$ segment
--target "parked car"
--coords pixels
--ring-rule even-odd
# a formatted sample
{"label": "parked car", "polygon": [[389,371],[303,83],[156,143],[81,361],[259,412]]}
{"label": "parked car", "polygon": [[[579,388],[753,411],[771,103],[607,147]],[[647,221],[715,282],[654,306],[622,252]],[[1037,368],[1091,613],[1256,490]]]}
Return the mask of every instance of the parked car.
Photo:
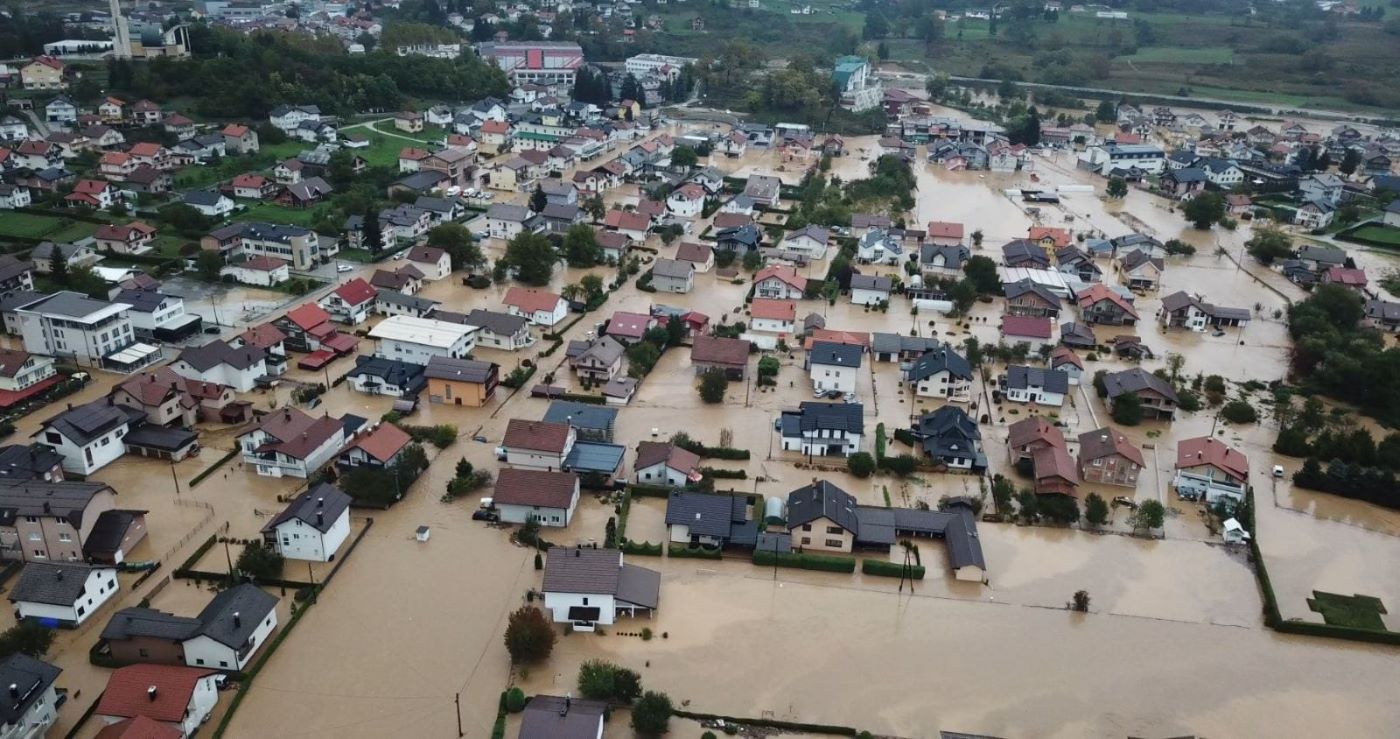
{"label": "parked car", "polygon": [[335,270],[339,273],[344,273],[348,272],[353,271],[354,267],[348,264],[338,264]]}

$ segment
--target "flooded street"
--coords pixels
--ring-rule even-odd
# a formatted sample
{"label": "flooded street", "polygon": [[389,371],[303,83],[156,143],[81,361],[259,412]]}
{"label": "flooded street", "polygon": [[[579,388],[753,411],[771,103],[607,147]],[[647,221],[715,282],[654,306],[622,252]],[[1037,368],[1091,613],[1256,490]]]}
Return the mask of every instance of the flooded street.
{"label": "flooded street", "polygon": [[[1135,489],[1085,485],[1103,495],[1160,500],[1173,510],[1160,540],[1132,536],[1122,508],[1103,532],[985,523],[978,526],[988,565],[986,585],[953,580],[940,542],[921,542],[927,577],[910,597],[889,578],[756,567],[741,557],[719,561],[637,556],[629,562],[662,571],[661,604],[654,618],[622,622],[613,632],[652,628],[658,639],[573,633],[560,639],[549,662],[514,674],[527,692],[569,693],[580,662],[600,656],[637,670],[645,683],[695,711],[849,725],[892,736],[929,737],[940,729],[1011,736],[1386,736],[1400,723],[1400,661],[1394,648],[1279,635],[1263,627],[1254,573],[1242,549],[1222,546],[1192,504],[1170,490],[1177,441],[1213,433],[1249,455],[1263,550],[1284,617],[1320,621],[1304,601],[1314,590],[1375,595],[1388,605],[1387,626],[1400,628],[1400,513],[1300,490],[1268,476],[1273,463],[1295,470],[1299,460],[1275,460],[1273,420],[1236,428],[1204,411],[1123,429],[1147,463]],[[455,425],[459,433],[394,509],[355,512],[357,532],[374,519],[355,553],[253,681],[226,737],[455,737],[458,699],[466,737],[489,737],[499,694],[513,676],[502,640],[507,615],[541,582],[530,550],[510,544],[508,532],[469,519],[480,495],[446,503],[439,499],[460,457],[488,471],[510,418],[541,418],[549,402],[501,386],[484,408],[424,404],[406,423]],[[1198,247],[1195,257],[1168,257],[1161,290],[1137,297],[1138,327],[1096,330],[1101,344],[1117,333],[1135,333],[1157,356],[1142,367],[1161,368],[1169,352],[1185,356],[1184,375],[1222,374],[1235,395],[1241,382],[1281,380],[1288,352],[1286,325],[1273,315],[1304,294],[1276,274],[1238,258],[1250,230],[1197,232],[1159,199],[1135,190],[1121,203],[1078,192],[1033,217],[1003,191],[1029,184],[1028,173],[950,172],[918,161],[916,222],[958,221],[985,233],[981,253],[999,259],[1001,246],[1037,222],[1110,237],[1145,228],[1159,239],[1180,238]],[[782,355],[776,387],[758,388],[753,378],[729,384],[723,405],[702,403],[687,347],[667,351],[616,420],[615,441],[626,446],[629,474],[637,443],[684,432],[703,443],[749,449],[748,461],[706,460],[703,464],[747,473],[718,487],[779,498],[816,478],[829,480],[868,505],[935,506],[943,495],[984,496],[977,477],[953,474],[855,479],[840,459],[809,459],[781,451],[774,420],[812,395],[800,347]],[[150,536],[130,558],[163,560],[160,576],[121,595],[81,631],[61,634],[52,656],[65,671],[59,684],[84,692],[59,715],[65,731],[105,683],[109,671],[87,663],[87,651],[112,609],[135,604],[214,531],[251,539],[302,481],[259,477],[234,459],[193,489],[189,481],[228,451],[244,428],[203,427],[201,456],[175,465],[127,457],[93,475],[116,488],[120,507],[146,509]],[[820,314],[829,330],[914,333],[957,344],[969,337],[996,344],[1002,301],[976,304],[970,316],[912,315],[901,297],[883,314],[842,299],[798,302],[798,317]],[[572,325],[563,340],[580,340],[615,311],[647,312],[656,303],[703,312],[714,324],[746,321],[747,272],[737,285],[711,270],[687,294],[643,293],[630,276],[601,309]],[[869,451],[878,423],[892,433],[940,403],[910,396],[894,363],[873,363],[866,354],[856,383]],[[1160,298],[1179,289],[1254,313],[1249,325],[1220,337],[1159,328]],[[1120,370],[1134,364],[1103,355],[1087,363],[1085,381],[1055,413],[1068,439],[1111,422],[1088,380],[1097,369]],[[1032,411],[1010,402],[988,408],[979,389],[975,409],[993,472],[1015,477],[1005,447],[1007,427]],[[579,390],[561,351],[538,357],[551,344],[536,327],[537,344],[524,352],[477,351],[507,374],[526,360],[540,363],[531,386],[555,370],[555,384]],[[509,283],[474,291],[455,277],[426,284],[423,294],[447,310],[498,309]],[[572,526],[545,535],[560,545],[600,543],[613,506],[585,493]],[[393,399],[358,394],[343,384],[328,391],[313,413],[354,414],[377,422]],[[632,504],[626,535],[634,541],[664,541],[664,500],[637,498]],[[152,600],[153,607],[184,613],[199,608],[207,591],[177,579]],[[1062,159],[1035,159],[1038,185],[1101,184]],[[711,165],[739,176],[776,169],[777,153],[755,149],[739,159],[712,156]],[[858,136],[831,171],[844,178],[863,177],[877,139]],[[293,382],[244,395],[262,411],[289,405]],[[219,299],[220,319],[235,306],[276,300],[279,294],[237,289]],[[331,382],[355,365],[349,356],[316,373],[291,369],[288,380]],[[555,291],[591,272],[613,281],[617,268],[569,269],[559,264],[550,283]],[[85,402],[105,394],[117,377],[98,373],[96,383],[64,401]],[[1091,614],[1071,614],[1063,609],[1077,589],[1090,592]],[[27,439],[54,407],[21,419],[14,439]],[[221,572],[228,556],[217,546],[200,559],[199,568]],[[323,578],[328,568],[291,562],[286,576]],[[608,735],[628,736],[625,713],[614,717]],[[673,736],[697,736],[699,726],[674,721]],[[636,188],[618,188],[609,202],[635,202]],[[653,235],[646,244],[664,258],[676,253]],[[829,263],[821,259],[802,273],[821,278]],[[494,260],[505,244],[489,238],[483,245]],[[1002,367],[987,367],[979,381],[993,382]],[[415,541],[418,526],[430,526],[430,541]],[[891,455],[913,451],[891,439]],[[795,184],[799,170],[777,173]],[[688,240],[709,224],[699,218]]]}

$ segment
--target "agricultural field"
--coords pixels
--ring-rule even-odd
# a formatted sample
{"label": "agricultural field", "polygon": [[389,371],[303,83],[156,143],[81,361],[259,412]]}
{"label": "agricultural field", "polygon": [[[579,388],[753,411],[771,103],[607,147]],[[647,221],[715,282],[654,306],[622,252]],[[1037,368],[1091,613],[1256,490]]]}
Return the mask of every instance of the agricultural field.
{"label": "agricultural field", "polygon": [[92,236],[98,228],[97,224],[41,214],[21,213],[6,213],[0,220],[0,241],[7,237],[26,239],[44,239],[56,241],[72,241]]}

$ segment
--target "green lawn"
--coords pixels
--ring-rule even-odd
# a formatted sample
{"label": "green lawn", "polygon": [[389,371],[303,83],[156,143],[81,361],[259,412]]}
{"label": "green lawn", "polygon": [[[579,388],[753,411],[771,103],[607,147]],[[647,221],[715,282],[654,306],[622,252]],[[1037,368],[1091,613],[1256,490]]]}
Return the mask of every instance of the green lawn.
{"label": "green lawn", "polygon": [[0,236],[8,236],[22,238],[45,238],[51,233],[65,227],[68,222],[64,219],[52,216],[24,213],[7,213],[0,217]]}
{"label": "green lawn", "polygon": [[1149,47],[1140,49],[1134,55],[1122,57],[1122,60],[1134,63],[1211,64],[1231,64],[1234,60],[1234,51],[1227,47],[1183,48],[1164,47]]}
{"label": "green lawn", "polygon": [[1313,591],[1313,598],[1306,599],[1310,609],[1322,615],[1326,624],[1379,631],[1387,631],[1381,616],[1388,612],[1379,599],[1371,596],[1359,595],[1348,596],[1320,591]]}
{"label": "green lawn", "polygon": [[246,210],[234,214],[229,220],[236,222],[244,222],[255,221],[277,224],[285,224],[311,227],[321,212],[326,206],[304,209],[289,208],[273,203],[250,201],[242,200],[240,204],[249,206]]}
{"label": "green lawn", "polygon": [[1355,237],[1397,246],[1400,246],[1400,228],[1384,225],[1374,224],[1361,227],[1352,233]]}

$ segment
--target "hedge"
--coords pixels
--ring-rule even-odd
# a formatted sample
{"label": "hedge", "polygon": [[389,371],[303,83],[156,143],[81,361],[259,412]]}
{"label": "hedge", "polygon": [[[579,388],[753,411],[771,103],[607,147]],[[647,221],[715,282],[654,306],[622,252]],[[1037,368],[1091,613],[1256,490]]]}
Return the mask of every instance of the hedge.
{"label": "hedge", "polygon": [[191,554],[175,571],[176,577],[182,572],[191,571],[198,562],[216,543],[217,538],[215,534],[211,534],[206,541]]}
{"label": "hedge", "polygon": [[235,448],[228,452],[213,464],[193,477],[188,484],[188,488],[193,488],[216,471],[226,463],[239,454],[239,449]]}
{"label": "hedge", "polygon": [[665,487],[634,484],[628,486],[629,494],[634,497],[645,497],[668,498],[672,489]]}
{"label": "hedge", "polygon": [[587,394],[570,393],[566,392],[561,394],[551,396],[551,398],[596,405],[603,405],[607,402],[603,396]]}
{"label": "hedge", "polygon": [[893,436],[895,440],[915,448],[919,443],[911,430],[900,428],[893,431]]}
{"label": "hedge", "polygon": [[702,467],[699,469],[703,476],[718,479],[747,479],[747,474],[745,470],[735,470],[718,468]]}
{"label": "hedge", "polygon": [[700,546],[690,546],[679,544],[672,544],[669,548],[668,552],[670,557],[675,558],[696,558],[703,559],[718,560],[722,558],[722,550],[718,548],[711,548]]}
{"label": "hedge", "polygon": [[851,558],[825,556],[800,553],[777,553],[755,550],[753,557],[753,564],[761,566],[768,566],[773,565],[801,569],[835,572],[854,573],[856,560]]}
{"label": "hedge", "polygon": [[648,542],[640,542],[624,541],[620,543],[619,548],[624,554],[630,554],[640,556],[661,556],[663,552],[663,545],[659,543],[657,544],[652,544]]}
{"label": "hedge", "polygon": [[918,565],[910,565],[906,567],[904,564],[884,560],[866,559],[862,561],[862,574],[886,577],[901,577],[908,576],[914,579],[924,579],[925,573],[925,568]]}
{"label": "hedge", "polygon": [[702,457],[731,460],[750,460],[750,452],[746,449],[738,449],[726,447],[710,447],[690,439],[676,445]]}

